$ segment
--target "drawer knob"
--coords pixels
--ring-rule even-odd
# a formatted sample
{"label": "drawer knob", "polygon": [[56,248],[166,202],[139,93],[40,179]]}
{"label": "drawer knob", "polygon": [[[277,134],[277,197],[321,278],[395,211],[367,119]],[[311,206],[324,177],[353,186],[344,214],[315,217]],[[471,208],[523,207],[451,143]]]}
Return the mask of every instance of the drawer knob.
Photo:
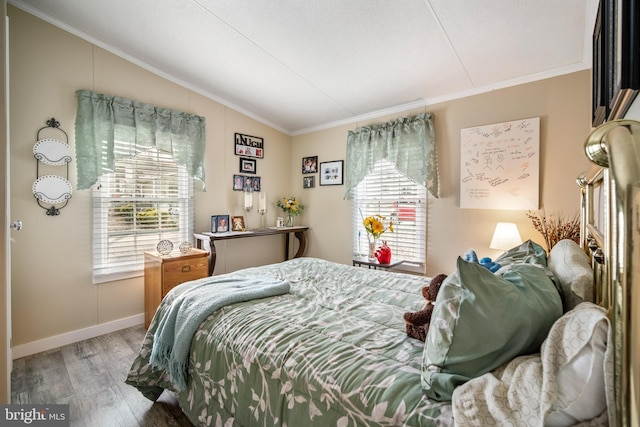
{"label": "drawer knob", "polygon": [[189,265],[184,265],[186,266],[182,266],[182,272],[187,272],[191,271],[191,266]]}

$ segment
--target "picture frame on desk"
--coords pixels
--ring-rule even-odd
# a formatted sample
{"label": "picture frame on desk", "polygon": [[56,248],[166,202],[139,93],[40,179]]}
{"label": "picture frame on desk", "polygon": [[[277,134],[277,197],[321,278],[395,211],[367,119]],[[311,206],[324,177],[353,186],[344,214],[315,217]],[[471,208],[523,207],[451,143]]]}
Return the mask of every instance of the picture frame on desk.
{"label": "picture frame on desk", "polygon": [[[217,215],[212,217],[212,226],[211,233],[224,232],[229,232],[230,215]],[[214,217],[215,219],[215,225],[214,222]]]}
{"label": "picture frame on desk", "polygon": [[246,229],[243,216],[232,216],[231,219],[231,231],[246,231]]}

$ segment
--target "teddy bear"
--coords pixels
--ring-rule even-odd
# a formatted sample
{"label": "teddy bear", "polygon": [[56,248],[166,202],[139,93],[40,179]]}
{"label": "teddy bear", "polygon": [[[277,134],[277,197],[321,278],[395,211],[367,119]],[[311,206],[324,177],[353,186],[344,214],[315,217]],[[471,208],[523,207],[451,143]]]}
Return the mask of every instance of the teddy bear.
{"label": "teddy bear", "polygon": [[429,285],[422,288],[421,292],[426,301],[423,309],[415,312],[406,312],[403,316],[405,323],[406,332],[408,336],[424,342],[426,338],[426,336],[433,311],[436,298],[443,281],[448,277],[444,274],[439,274],[430,281]]}

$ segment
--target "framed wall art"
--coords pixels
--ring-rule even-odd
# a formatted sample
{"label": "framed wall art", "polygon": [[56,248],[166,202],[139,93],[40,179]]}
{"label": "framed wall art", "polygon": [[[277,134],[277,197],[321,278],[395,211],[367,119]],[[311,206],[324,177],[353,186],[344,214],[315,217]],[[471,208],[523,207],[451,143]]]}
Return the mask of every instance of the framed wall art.
{"label": "framed wall art", "polygon": [[303,177],[303,188],[314,188],[315,186],[315,176],[305,176],[307,177]]}
{"label": "framed wall art", "polygon": [[233,175],[233,191],[242,191],[245,189],[250,188],[257,192],[261,191],[261,178],[259,177],[243,175]]}
{"label": "framed wall art", "polygon": [[236,155],[255,158],[264,158],[264,139],[259,137],[237,133],[234,134],[235,153]]}
{"label": "framed wall art", "polygon": [[316,156],[312,156],[310,157],[304,157],[302,160],[302,173],[305,174],[317,173],[317,165],[318,157]]}
{"label": "framed wall art", "polygon": [[640,0],[600,0],[593,33],[592,96],[592,126],[597,126],[605,121],[623,118],[637,95],[640,88],[640,31],[636,30],[640,27]]}
{"label": "framed wall art", "polygon": [[242,173],[256,174],[256,160],[247,158],[243,158],[241,157],[240,159],[239,172]]}
{"label": "framed wall art", "polygon": [[531,118],[461,129],[460,168],[460,208],[468,209],[534,210],[539,209],[540,117]]}
{"label": "framed wall art", "polygon": [[640,88],[640,30],[640,0],[605,0],[604,3],[611,2],[612,6],[607,6],[606,10],[611,14],[611,18],[607,20],[611,27],[607,33],[613,35],[613,41],[608,45],[612,48],[611,61],[611,71],[608,77],[610,81],[609,85],[610,91],[609,104],[610,110],[608,120],[622,119],[637,95]]}
{"label": "framed wall art", "polygon": [[320,163],[320,169],[319,167],[320,177],[320,182],[319,182],[321,186],[330,185],[343,185],[343,178],[344,160],[339,160],[337,161],[333,161]]}

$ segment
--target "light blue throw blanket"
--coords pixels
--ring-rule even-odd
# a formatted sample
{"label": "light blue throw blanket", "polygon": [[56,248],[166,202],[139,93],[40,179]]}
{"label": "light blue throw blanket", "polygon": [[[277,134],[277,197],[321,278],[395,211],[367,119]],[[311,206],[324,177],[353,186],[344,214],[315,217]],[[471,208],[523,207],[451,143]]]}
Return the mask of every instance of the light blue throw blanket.
{"label": "light blue throw blanket", "polygon": [[171,381],[179,391],[186,387],[188,360],[191,341],[198,327],[205,318],[213,312],[229,304],[284,294],[289,292],[290,287],[289,283],[278,279],[267,277],[236,277],[218,276],[200,280],[175,298],[170,307],[159,320],[154,336],[154,341],[150,358],[151,364],[159,368],[166,369],[169,373]]}

